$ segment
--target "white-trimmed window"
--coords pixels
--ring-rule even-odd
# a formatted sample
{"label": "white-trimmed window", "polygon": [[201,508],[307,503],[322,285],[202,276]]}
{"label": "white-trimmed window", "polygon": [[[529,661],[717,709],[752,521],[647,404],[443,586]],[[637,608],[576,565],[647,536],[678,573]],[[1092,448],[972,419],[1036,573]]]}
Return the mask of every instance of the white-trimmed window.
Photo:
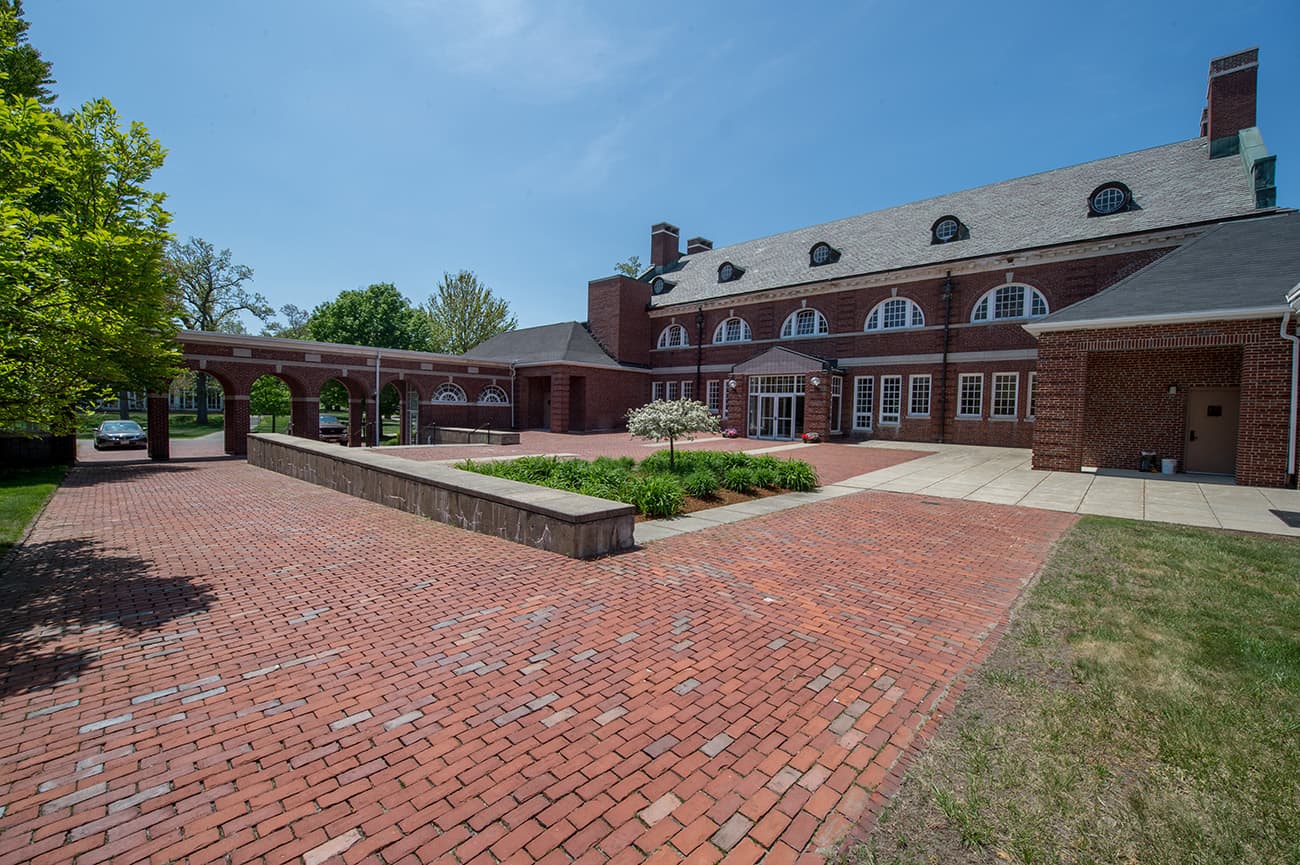
{"label": "white-trimmed window", "polygon": [[918,417],[928,417],[930,413],[932,384],[930,374],[909,376],[909,416]]}
{"label": "white-trimmed window", "polygon": [[975,304],[970,321],[975,322],[1042,317],[1048,315],[1049,307],[1042,293],[1030,286],[1021,284],[1007,284],[989,291]]}
{"label": "white-trimmed window", "polygon": [[874,378],[870,376],[857,376],[854,382],[854,405],[853,426],[854,430],[871,430],[874,398]]}
{"label": "white-trimmed window", "polygon": [[447,382],[440,385],[436,390],[432,399],[435,402],[458,402],[462,403],[467,402],[467,398],[463,389],[454,383]]}
{"label": "white-trimmed window", "polygon": [[1027,408],[1026,419],[1031,420],[1035,419],[1036,415],[1036,396],[1037,372],[1031,372],[1028,374],[1027,393]]}
{"label": "white-trimmed window", "polygon": [[780,332],[781,338],[798,337],[808,337],[829,334],[828,320],[817,309],[805,308],[792,313],[785,321]]}
{"label": "white-trimmed window", "polygon": [[994,373],[992,377],[991,416],[995,418],[1006,419],[1013,419],[1017,417],[1018,401],[1018,386],[1019,374],[1014,372],[1008,373]]}
{"label": "white-trimmed window", "polygon": [[667,348],[672,348],[687,347],[689,343],[688,335],[686,330],[681,324],[671,324],[662,331],[658,340],[658,348],[662,349]]}
{"label": "white-trimmed window", "polygon": [[829,430],[833,433],[840,433],[842,429],[842,391],[843,377],[835,374],[831,378],[830,419]]}
{"label": "white-trimmed window", "polygon": [[721,409],[721,382],[718,380],[711,380],[706,383],[706,393],[707,405],[711,413],[720,413]]}
{"label": "white-trimmed window", "polygon": [[481,390],[478,397],[478,403],[483,404],[507,404],[509,399],[504,389],[496,385],[488,385]]}
{"label": "white-trimmed window", "polygon": [[694,400],[694,382],[689,380],[681,382],[681,398],[685,400]]}
{"label": "white-trimmed window", "polygon": [[652,382],[652,401],[661,401],[664,399],[665,387],[665,382]]}
{"label": "white-trimmed window", "polygon": [[902,375],[885,375],[880,378],[881,387],[880,408],[880,424],[885,425],[896,425],[900,422],[902,394]]}
{"label": "white-trimmed window", "polygon": [[746,342],[752,340],[752,332],[750,326],[742,317],[732,317],[723,321],[717,326],[713,339],[714,343]]}
{"label": "white-trimmed window", "polygon": [[675,381],[670,381],[665,383],[666,385],[666,400],[671,401],[677,400],[679,397],[679,383]]}
{"label": "white-trimmed window", "polygon": [[957,417],[962,418],[980,418],[983,413],[983,395],[984,375],[980,373],[964,373],[959,375],[959,385]]}
{"label": "white-trimmed window", "polygon": [[873,308],[865,321],[864,331],[890,330],[923,327],[925,322],[922,310],[915,302],[907,298],[895,297],[884,301]]}

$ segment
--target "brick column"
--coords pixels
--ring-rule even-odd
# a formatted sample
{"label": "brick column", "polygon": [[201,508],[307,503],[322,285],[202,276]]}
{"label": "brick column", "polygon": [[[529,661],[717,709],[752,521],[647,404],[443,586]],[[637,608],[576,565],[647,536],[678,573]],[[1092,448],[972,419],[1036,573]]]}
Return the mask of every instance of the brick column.
{"label": "brick column", "polygon": [[[1077,335],[1070,333],[1050,333],[1039,336],[1037,371],[1036,419],[1033,440],[1033,468],[1038,469],[1078,472],[1082,467],[1083,441],[1086,419],[1087,352],[1080,348]],[[955,401],[950,404],[950,411],[956,412]]]}
{"label": "brick column", "polygon": [[147,441],[148,455],[152,460],[163,461],[168,460],[170,455],[169,440],[169,396],[165,393],[149,393],[146,399],[147,421]]}
{"label": "brick column", "polygon": [[250,416],[249,397],[246,393],[242,394],[226,393],[224,397],[224,419],[225,453],[233,455],[243,455],[247,453],[247,437],[250,431]]}
{"label": "brick column", "polygon": [[551,407],[550,432],[567,433],[569,429],[570,408],[569,375],[565,373],[552,373],[551,378]]}
{"label": "brick column", "polygon": [[824,440],[828,439],[830,434],[829,402],[830,382],[830,376],[826,374],[819,374],[815,377],[820,378],[820,384],[814,387],[811,383],[812,375],[806,376],[804,412],[804,432],[818,432]]}
{"label": "brick column", "polygon": [[1258,486],[1284,486],[1286,482],[1286,465],[1289,416],[1290,343],[1279,338],[1277,320],[1272,320],[1272,334],[1262,335],[1261,342],[1248,342],[1243,347],[1241,376],[1239,429],[1246,434],[1239,434],[1235,472],[1237,484]]}
{"label": "brick column", "polygon": [[293,397],[291,404],[291,414],[292,434],[299,437],[317,439],[319,435],[319,397]]}
{"label": "brick column", "polygon": [[[728,389],[726,397],[727,409],[722,424],[722,428],[734,427],[743,438],[747,435],[746,419],[747,405],[747,392],[748,376],[733,376],[738,386],[733,390]],[[723,387],[728,387],[728,382],[733,379],[729,378],[724,380]]]}

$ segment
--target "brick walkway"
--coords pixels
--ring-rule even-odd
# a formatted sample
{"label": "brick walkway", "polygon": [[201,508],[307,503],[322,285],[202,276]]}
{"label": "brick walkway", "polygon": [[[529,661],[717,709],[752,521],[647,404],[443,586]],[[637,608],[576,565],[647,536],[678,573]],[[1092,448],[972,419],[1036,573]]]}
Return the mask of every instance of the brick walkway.
{"label": "brick walkway", "polygon": [[76,469],[0,579],[0,794],[0,865],[16,862],[252,861],[281,862],[793,862],[826,846],[880,806],[935,711],[951,703],[954,676],[984,655],[1022,586],[1072,515],[886,493],[865,493],[659,542],[646,549],[596,562],[579,562],[454,529],[230,461],[145,464],[107,462]]}

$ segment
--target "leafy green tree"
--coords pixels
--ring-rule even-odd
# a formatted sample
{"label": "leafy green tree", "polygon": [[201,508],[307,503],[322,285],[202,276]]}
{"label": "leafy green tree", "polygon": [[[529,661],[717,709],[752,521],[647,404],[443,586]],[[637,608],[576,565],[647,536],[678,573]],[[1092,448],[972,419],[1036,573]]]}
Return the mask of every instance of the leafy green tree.
{"label": "leafy green tree", "polygon": [[272,337],[304,340],[309,339],[309,323],[311,315],[308,311],[300,308],[293,304],[288,304],[280,307],[280,313],[285,319],[284,323],[273,321],[266,324],[263,331],[263,335]]}
{"label": "leafy green tree", "polygon": [[432,336],[428,320],[390,283],[375,283],[364,289],[342,291],[335,300],[322,303],[313,310],[307,329],[311,339],[326,342],[406,350],[431,351]]}
{"label": "leafy green tree", "polygon": [[0,93],[7,102],[28,99],[33,99],[43,106],[50,106],[56,97],[49,88],[55,83],[51,76],[51,64],[42,59],[40,52],[28,43],[26,33],[30,25],[23,18],[22,0],[0,0]]}
{"label": "leafy green tree", "polygon": [[629,433],[635,437],[659,441],[668,440],[670,447],[670,466],[675,468],[675,440],[682,437],[693,441],[695,432],[718,432],[719,422],[705,404],[691,400],[658,400],[628,412],[627,423]]}
{"label": "leafy green tree", "polygon": [[276,420],[279,415],[289,415],[291,408],[291,393],[287,385],[278,377],[270,375],[263,375],[254,382],[250,390],[250,413],[258,415],[272,415],[272,432],[276,432]]}
{"label": "leafy green tree", "polygon": [[462,354],[482,342],[498,334],[515,329],[518,320],[510,311],[508,301],[496,297],[488,286],[482,283],[472,271],[461,270],[455,275],[446,273],[424,307],[431,325],[434,341],[438,351],[453,354]]}
{"label": "leafy green tree", "polygon": [[[245,311],[263,320],[272,315],[272,309],[261,293],[251,292],[243,286],[253,275],[253,270],[245,265],[233,263],[230,249],[217,252],[212,244],[204,239],[192,237],[183,244],[174,242],[168,245],[167,263],[169,274],[173,278],[178,319],[188,330],[242,334],[247,332],[240,315]],[[199,398],[196,405],[196,422],[201,425],[207,424],[207,399]],[[197,391],[201,396],[207,392],[207,374],[200,372],[197,376]]]}
{"label": "leafy green tree", "polygon": [[638,256],[634,255],[626,260],[615,265],[616,271],[621,274],[633,278],[638,278],[644,269]]}
{"label": "leafy green tree", "polygon": [[169,216],[162,206],[164,196],[146,187],[164,159],[164,150],[138,122],[124,126],[108,100],[93,100],[66,116],[41,105],[51,100],[49,66],[25,41],[26,26],[18,3],[0,2],[0,223],[0,427],[36,424],[61,434],[74,431],[80,406],[118,390],[161,387],[175,375],[179,360],[163,262]]}

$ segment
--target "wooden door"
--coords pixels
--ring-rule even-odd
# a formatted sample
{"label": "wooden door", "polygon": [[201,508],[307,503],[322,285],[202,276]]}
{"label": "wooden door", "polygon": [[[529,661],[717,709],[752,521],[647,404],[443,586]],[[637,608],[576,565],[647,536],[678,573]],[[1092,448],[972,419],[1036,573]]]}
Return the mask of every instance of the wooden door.
{"label": "wooden door", "polygon": [[1239,388],[1206,388],[1189,390],[1186,433],[1185,471],[1218,474],[1235,474],[1239,409]]}

